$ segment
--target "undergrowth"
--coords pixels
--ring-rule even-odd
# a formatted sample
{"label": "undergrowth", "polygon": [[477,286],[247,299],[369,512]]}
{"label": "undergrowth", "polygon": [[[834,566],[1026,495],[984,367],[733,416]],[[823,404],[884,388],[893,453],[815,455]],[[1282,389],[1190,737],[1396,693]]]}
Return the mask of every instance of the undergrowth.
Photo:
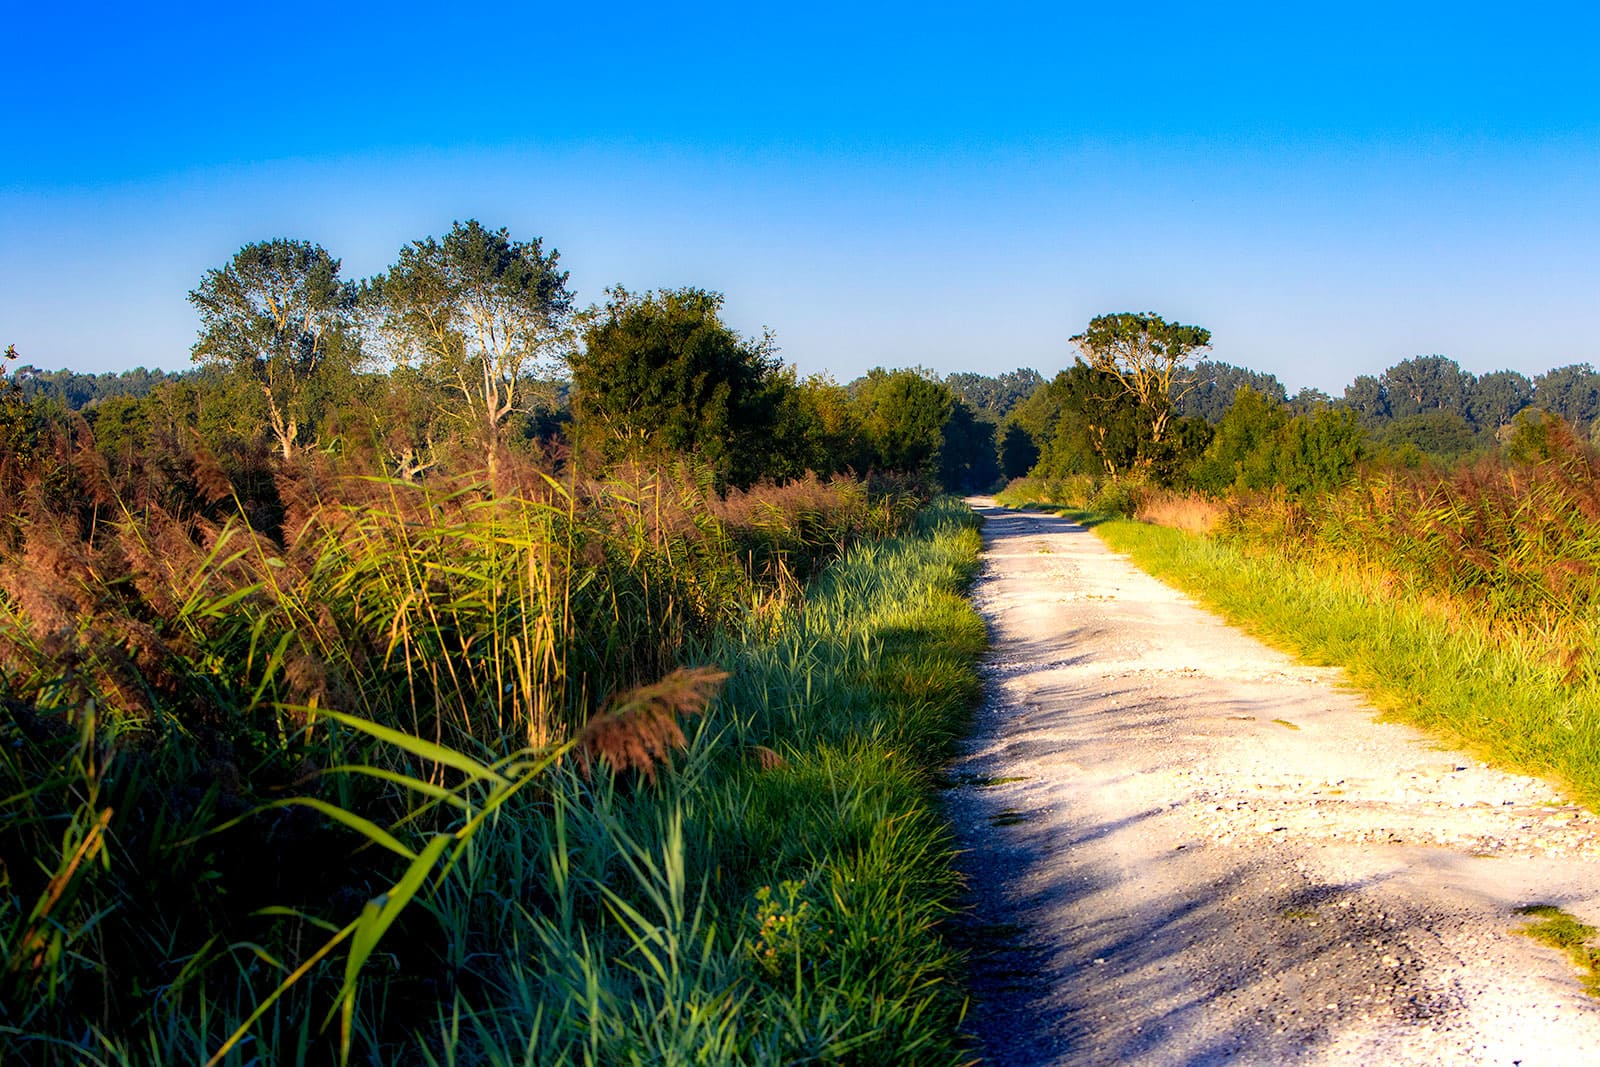
{"label": "undergrowth", "polygon": [[954,891],[946,834],[928,804],[928,770],[962,726],[984,629],[958,593],[975,566],[977,539],[958,505],[936,505],[905,533],[908,499],[868,495],[859,484],[806,482],[721,497],[694,471],[584,484],[508,463],[494,486],[441,473],[422,485],[343,472],[316,457],[258,478],[198,450],[158,480],[129,485],[82,447],[46,478],[8,481],[6,554],[0,568],[0,1037],[27,1062],[369,1062],[494,1063],[955,1062],[955,962],[936,934]]}

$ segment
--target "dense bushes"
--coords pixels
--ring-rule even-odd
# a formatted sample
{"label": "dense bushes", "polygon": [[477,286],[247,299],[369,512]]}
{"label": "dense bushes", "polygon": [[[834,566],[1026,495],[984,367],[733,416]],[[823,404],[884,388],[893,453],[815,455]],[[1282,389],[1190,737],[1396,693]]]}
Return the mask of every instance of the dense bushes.
{"label": "dense bushes", "polygon": [[[493,489],[469,473],[435,472],[422,484],[378,476],[354,460],[308,455],[276,468],[252,451],[220,461],[203,449],[174,452],[170,466],[119,476],[81,430],[57,464],[10,482],[0,592],[0,949],[0,1028],[35,1060],[97,1046],[113,1059],[204,1061],[259,1007],[230,1061],[299,1059],[326,1041],[320,1020],[343,1004],[356,1056],[387,1063],[402,1046],[468,1062],[534,1042],[542,1061],[657,1059],[668,1030],[677,1053],[752,1061],[797,1041],[846,1060],[850,1049],[949,1048],[952,995],[926,984],[950,968],[928,931],[950,880],[918,775],[963,714],[982,628],[943,588],[962,581],[974,550],[943,515],[939,531],[858,557],[815,596],[857,599],[840,608],[802,606],[802,584],[852,544],[902,528],[915,501],[815,478],[719,497],[695,469],[604,481],[564,480],[507,456]],[[835,798],[840,824],[779,835],[817,845],[773,867],[765,850],[787,779]],[[673,668],[709,660],[734,670],[718,712],[691,722],[714,688]],[[690,744],[678,773],[643,782],[681,728]],[[812,936],[800,911],[825,923],[827,968],[792,947]],[[899,916],[876,895],[908,892],[924,903]],[[726,1028],[751,997],[768,1005],[741,1027]],[[359,948],[366,962],[341,978],[341,961]],[[669,953],[670,983],[649,977]]]}

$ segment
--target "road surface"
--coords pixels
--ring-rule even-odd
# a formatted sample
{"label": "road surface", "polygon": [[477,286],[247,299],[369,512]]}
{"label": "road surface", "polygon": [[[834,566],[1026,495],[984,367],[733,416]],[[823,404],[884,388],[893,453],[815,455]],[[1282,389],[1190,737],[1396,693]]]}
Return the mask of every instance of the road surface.
{"label": "road surface", "polygon": [[1518,906],[1551,903],[1600,926],[1600,820],[1565,801],[1549,783],[1494,771],[1403,726],[1379,721],[1332,669],[1306,667],[1238,632],[1114,554],[1091,532],[1056,517],[1008,511],[975,499],[985,519],[985,568],[973,593],[992,630],[987,699],[965,753],[952,767],[948,806],[965,852],[974,916],[964,931],[975,959],[975,1001],[969,1021],[991,1064],[1600,1064],[1600,1002],[1586,995],[1567,956],[1518,933]]}

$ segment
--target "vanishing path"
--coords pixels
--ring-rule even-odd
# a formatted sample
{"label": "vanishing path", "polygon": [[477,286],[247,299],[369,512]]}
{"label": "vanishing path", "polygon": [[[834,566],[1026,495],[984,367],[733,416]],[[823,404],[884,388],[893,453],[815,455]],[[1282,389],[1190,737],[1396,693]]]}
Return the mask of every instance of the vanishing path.
{"label": "vanishing path", "polygon": [[1402,726],[1378,722],[1333,670],[1305,667],[1234,630],[1110,552],[1093,533],[1055,517],[1006,511],[981,500],[987,563],[974,594],[992,629],[988,698],[948,794],[980,915],[968,932],[977,961],[972,1022],[993,1065],[1261,1063],[1586,1065],[1600,1063],[1600,1002],[1586,997],[1563,954],[1516,934],[1518,905],[1552,902],[1600,926],[1600,820],[1563,802],[1549,784],[1493,771]]}

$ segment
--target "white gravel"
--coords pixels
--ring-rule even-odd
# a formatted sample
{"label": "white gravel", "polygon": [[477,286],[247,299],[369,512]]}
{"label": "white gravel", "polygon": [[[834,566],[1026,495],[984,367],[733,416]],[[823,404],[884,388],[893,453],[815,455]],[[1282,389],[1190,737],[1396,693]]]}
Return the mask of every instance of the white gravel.
{"label": "white gravel", "polygon": [[971,881],[976,992],[970,1022],[991,1064],[1600,1064],[1600,1003],[1585,995],[1566,956],[1518,934],[1517,906],[1548,902],[1600,926],[1600,819],[1565,801],[1549,783],[1491,770],[1401,725],[1379,722],[1334,670],[1305,667],[1233,629],[1111,552],[1092,533],[1055,517],[1007,511],[973,500],[985,519],[986,564],[974,597],[990,624],[989,697],[947,792]]}

